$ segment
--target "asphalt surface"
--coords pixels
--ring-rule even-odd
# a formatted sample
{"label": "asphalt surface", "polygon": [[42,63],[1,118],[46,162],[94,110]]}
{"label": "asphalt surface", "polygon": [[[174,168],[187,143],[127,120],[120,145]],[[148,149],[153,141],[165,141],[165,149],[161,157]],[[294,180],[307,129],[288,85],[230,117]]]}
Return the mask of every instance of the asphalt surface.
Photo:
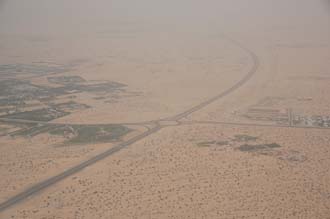
{"label": "asphalt surface", "polygon": [[[33,195],[35,195],[41,191],[72,175],[77,173],[87,167],[125,148],[130,145],[151,135],[155,133],[164,127],[171,126],[171,123],[177,124],[181,124],[180,120],[199,110],[224,97],[230,94],[238,89],[248,82],[256,72],[259,66],[259,60],[254,52],[246,48],[238,42],[228,38],[229,37],[225,37],[226,39],[240,48],[250,56],[252,64],[252,66],[250,69],[242,78],[229,88],[222,92],[187,110],[183,112],[173,116],[165,119],[139,123],[123,123],[120,125],[144,125],[146,124],[154,126],[144,133],[143,133],[117,145],[108,150],[97,155],[81,163],[66,170],[59,174],[42,181],[10,198],[0,204],[0,212],[5,210],[10,207],[23,201]],[[0,119],[3,121],[37,123],[52,124],[56,124],[49,122],[43,122],[26,120],[4,119]]]}

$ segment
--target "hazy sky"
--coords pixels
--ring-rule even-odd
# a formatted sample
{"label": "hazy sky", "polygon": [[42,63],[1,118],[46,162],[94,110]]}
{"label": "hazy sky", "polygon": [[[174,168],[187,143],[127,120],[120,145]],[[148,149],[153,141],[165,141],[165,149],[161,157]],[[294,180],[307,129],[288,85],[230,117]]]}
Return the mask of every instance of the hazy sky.
{"label": "hazy sky", "polygon": [[210,25],[227,26],[231,25],[239,27],[256,25],[267,26],[267,25],[296,24],[303,25],[314,24],[318,22],[327,22],[328,17],[326,15],[329,10],[326,6],[329,1],[325,0],[314,1],[308,0],[204,0],[113,0],[97,0],[93,1],[87,0],[7,0],[0,0],[0,33],[23,32],[41,33],[56,32],[65,32],[74,30],[89,31],[101,29],[111,24],[130,23],[134,23],[137,25],[176,25],[181,27],[190,26],[188,27]]}

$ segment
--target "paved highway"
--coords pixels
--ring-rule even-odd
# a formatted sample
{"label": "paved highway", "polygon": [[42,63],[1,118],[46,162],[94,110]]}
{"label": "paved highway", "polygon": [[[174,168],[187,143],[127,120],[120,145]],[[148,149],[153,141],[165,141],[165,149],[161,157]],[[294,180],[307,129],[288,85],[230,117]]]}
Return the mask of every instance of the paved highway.
{"label": "paved highway", "polygon": [[[120,125],[137,125],[150,124],[155,126],[147,131],[139,135],[134,137],[127,141],[121,143],[108,150],[89,159],[77,165],[70,168],[55,176],[49,178],[31,187],[8,199],[0,204],[0,212],[6,209],[47,188],[64,179],[105,158],[136,142],[145,138],[155,133],[161,129],[165,127],[170,126],[173,124],[180,124],[179,120],[184,118],[193,113],[226,96],[230,94],[238,89],[251,79],[256,72],[259,66],[259,61],[257,57],[254,52],[246,48],[236,41],[225,37],[228,41],[234,44],[240,48],[250,56],[252,65],[250,69],[242,78],[229,88],[218,94],[191,108],[186,110],[183,112],[166,119],[140,123],[123,123]],[[54,124],[61,124],[59,123],[44,122],[25,120],[5,119],[3,118],[0,120],[5,121],[29,123]]]}

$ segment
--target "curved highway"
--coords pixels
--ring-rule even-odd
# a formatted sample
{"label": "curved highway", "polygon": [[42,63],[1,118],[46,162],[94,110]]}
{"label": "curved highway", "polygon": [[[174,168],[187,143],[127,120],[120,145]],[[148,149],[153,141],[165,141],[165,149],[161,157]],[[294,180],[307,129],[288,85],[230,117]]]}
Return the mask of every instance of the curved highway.
{"label": "curved highway", "polygon": [[[215,96],[210,98],[199,104],[183,112],[173,116],[166,119],[158,120],[149,122],[139,123],[126,123],[129,124],[153,124],[154,126],[147,131],[143,133],[117,145],[108,150],[97,155],[81,163],[66,170],[59,174],[42,181],[12,197],[1,203],[0,204],[0,212],[14,205],[43,190],[68,177],[101,160],[115,153],[128,146],[153,134],[165,127],[170,126],[170,122],[177,123],[182,119],[193,113],[226,96],[238,89],[251,79],[256,72],[259,66],[259,61],[255,53],[250,50],[246,48],[238,42],[231,39],[227,37],[223,37],[229,41],[237,46],[247,53],[251,57],[252,66],[250,69],[242,78],[229,88],[220,93]],[[37,120],[33,122],[38,123]]]}

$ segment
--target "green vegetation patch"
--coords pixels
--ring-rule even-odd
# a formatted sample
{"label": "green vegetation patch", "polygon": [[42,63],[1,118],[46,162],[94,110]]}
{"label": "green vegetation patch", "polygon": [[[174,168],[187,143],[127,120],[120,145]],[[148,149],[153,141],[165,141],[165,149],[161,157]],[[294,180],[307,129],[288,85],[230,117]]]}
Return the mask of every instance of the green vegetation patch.
{"label": "green vegetation patch", "polygon": [[23,126],[18,130],[9,134],[12,136],[33,137],[40,134],[49,133],[47,134],[63,137],[67,139],[64,143],[64,145],[68,145],[72,144],[75,145],[80,144],[101,143],[112,142],[120,140],[120,138],[132,131],[132,130],[126,127],[127,126],[109,124],[111,125],[75,125],[41,124],[30,124],[30,126]]}
{"label": "green vegetation patch", "polygon": [[123,90],[121,89],[127,86],[126,85],[121,83],[110,81],[111,82],[106,82],[95,84],[76,84],[69,87],[70,88],[72,88],[81,92],[92,92],[90,93],[97,92],[95,93],[102,92],[111,92]]}
{"label": "green vegetation patch", "polygon": [[0,106],[10,106],[8,105],[16,106],[21,106],[25,105],[25,101],[38,100],[46,100],[44,99],[53,100],[57,96],[68,94],[67,89],[54,88],[36,85],[29,82],[30,81],[23,80],[11,79],[0,81]]}
{"label": "green vegetation patch", "polygon": [[293,119],[293,125],[298,126],[317,127],[329,128],[330,126],[330,116],[318,115],[307,116],[305,115],[295,115]]}
{"label": "green vegetation patch", "polygon": [[53,73],[62,73],[67,71],[71,69],[71,66],[65,66],[51,65],[45,64],[41,65],[31,64],[2,64],[4,65],[0,65],[0,74],[5,75],[12,76],[20,74],[32,74],[41,75]]}
{"label": "green vegetation patch", "polygon": [[204,141],[206,142],[201,142],[197,143],[197,146],[200,147],[209,147],[213,145],[216,146],[222,146],[227,145],[230,143],[227,141]]}
{"label": "green vegetation patch", "polygon": [[206,142],[201,142],[197,143],[197,146],[200,147],[208,147],[216,143],[216,141],[204,141]]}
{"label": "green vegetation patch", "polygon": [[[82,78],[78,76],[60,76],[58,77],[48,77],[49,80],[55,83],[61,83],[61,86],[56,87],[42,86],[34,84],[27,80],[11,79],[0,81],[0,105],[2,114],[11,114],[6,117],[7,118],[25,119],[43,121],[47,121],[67,115],[64,111],[80,110],[90,108],[90,106],[70,101],[65,103],[55,104],[50,102],[55,102],[60,96],[78,93],[87,92],[101,94],[111,93],[113,98],[119,98],[118,92],[126,92],[123,88],[127,85],[110,81],[99,83],[88,83]],[[32,101],[34,101],[33,107],[41,107],[45,104],[49,106],[48,109],[42,109],[26,112],[22,112],[24,107],[32,107],[27,104]]]}
{"label": "green vegetation patch", "polygon": [[53,96],[57,96],[67,94],[71,94],[84,92],[93,93],[113,93],[119,91],[124,91],[123,87],[126,87],[126,85],[120,83],[114,82],[101,82],[103,83],[91,84],[82,83],[63,84],[63,86],[53,88],[49,88],[49,94],[50,92]]}
{"label": "green vegetation patch", "polygon": [[63,126],[49,131],[50,134],[55,135],[66,136],[70,135],[71,136],[69,140],[64,143],[68,144],[80,144],[99,143],[103,143],[117,141],[123,136],[130,132],[132,130],[125,126],[119,125],[73,125],[69,126]]}
{"label": "green vegetation patch", "polygon": [[16,79],[10,79],[6,80],[0,81],[0,96],[5,96],[5,97],[13,95],[19,95],[17,94],[26,95],[31,93],[35,94],[34,93],[40,92],[39,93],[43,91],[43,88],[39,86],[31,84],[29,81],[20,80]]}
{"label": "green vegetation patch", "polygon": [[5,117],[3,118],[14,119],[30,120],[37,121],[49,121],[65,116],[70,114],[69,112],[65,112],[61,110],[52,108],[42,108],[44,109],[39,109],[31,111],[28,111],[11,114],[2,117]]}
{"label": "green vegetation patch", "polygon": [[76,101],[70,101],[68,102],[62,103],[51,105],[52,107],[63,111],[80,110],[91,108],[91,107],[85,104],[74,102]]}
{"label": "green vegetation patch", "polygon": [[10,129],[7,127],[1,127],[0,125],[0,135],[2,135],[8,131]]}
{"label": "green vegetation patch", "polygon": [[1,98],[0,101],[0,106],[2,107],[6,107],[6,109],[7,109],[14,106],[24,106],[25,104],[25,102],[23,100],[15,98],[15,97],[11,98]]}
{"label": "green vegetation patch", "polygon": [[99,100],[103,100],[107,98],[108,97],[100,96],[99,97],[95,97],[92,99]]}
{"label": "green vegetation patch", "polygon": [[255,141],[259,138],[256,137],[242,134],[238,135],[235,135],[234,137],[234,141],[242,142],[251,141]]}
{"label": "green vegetation patch", "polygon": [[262,150],[272,149],[282,147],[278,144],[276,143],[272,143],[270,144],[266,144],[252,145],[246,144],[242,145],[238,148],[240,151],[247,152],[256,152]]}
{"label": "green vegetation patch", "polygon": [[87,126],[81,126],[75,127],[75,131],[76,129],[78,133],[79,134],[68,141],[71,143],[77,144],[81,144],[97,142],[106,142],[119,140],[119,138],[126,134],[131,130],[127,128],[127,127],[119,125],[104,125],[98,126],[94,125],[91,125]]}
{"label": "green vegetation patch", "polygon": [[82,77],[78,76],[58,76],[56,77],[49,77],[47,78],[48,82],[58,84],[73,84],[87,82]]}
{"label": "green vegetation patch", "polygon": [[15,136],[32,137],[43,133],[47,133],[50,130],[55,128],[55,125],[45,124],[38,124],[33,126],[24,128],[19,130],[12,133],[11,132],[11,136]]}
{"label": "green vegetation patch", "polygon": [[219,141],[215,143],[217,144],[215,145],[222,146],[227,145],[230,143],[227,141]]}

